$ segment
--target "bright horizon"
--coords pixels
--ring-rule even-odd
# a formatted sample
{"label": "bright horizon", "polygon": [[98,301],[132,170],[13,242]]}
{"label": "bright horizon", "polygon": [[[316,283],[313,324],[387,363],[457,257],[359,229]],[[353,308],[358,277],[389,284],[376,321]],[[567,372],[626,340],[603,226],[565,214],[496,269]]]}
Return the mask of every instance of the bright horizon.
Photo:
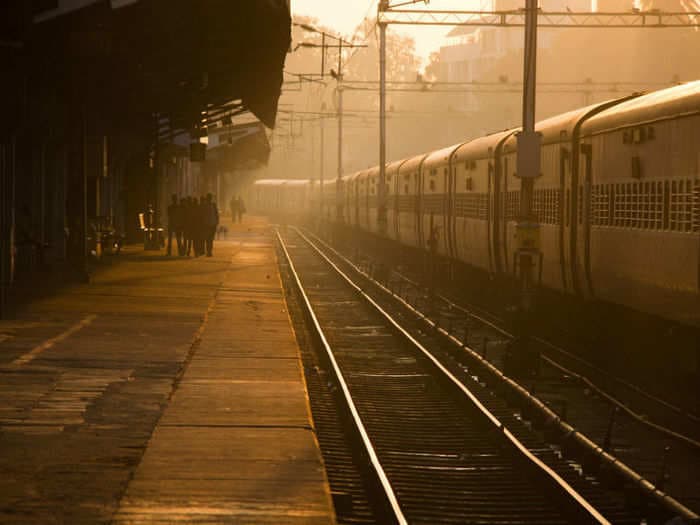
{"label": "bright horizon", "polygon": [[[316,17],[321,24],[333,29],[345,37],[350,37],[365,16],[376,17],[377,0],[291,0],[292,16],[301,15]],[[444,36],[453,28],[448,26],[389,26],[388,30],[411,36],[416,40],[416,53],[422,58],[423,66],[427,64],[430,53],[439,50],[440,45],[444,44]],[[479,4],[479,0],[431,0],[428,7],[432,9],[443,9],[476,8]]]}

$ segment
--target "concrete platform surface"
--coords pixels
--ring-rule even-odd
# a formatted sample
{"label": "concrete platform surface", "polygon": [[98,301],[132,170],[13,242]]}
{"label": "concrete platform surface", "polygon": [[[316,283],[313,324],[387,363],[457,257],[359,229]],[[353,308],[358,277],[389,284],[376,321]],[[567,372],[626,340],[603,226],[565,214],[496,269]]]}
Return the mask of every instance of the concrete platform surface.
{"label": "concrete platform surface", "polygon": [[268,226],[262,219],[251,218],[242,226],[229,227],[229,240],[216,243],[214,258],[185,259],[132,249],[95,273],[93,284],[73,286],[31,303],[14,320],[0,321],[0,508],[0,523],[335,523],[332,502],[312,424],[298,350],[285,306]]}

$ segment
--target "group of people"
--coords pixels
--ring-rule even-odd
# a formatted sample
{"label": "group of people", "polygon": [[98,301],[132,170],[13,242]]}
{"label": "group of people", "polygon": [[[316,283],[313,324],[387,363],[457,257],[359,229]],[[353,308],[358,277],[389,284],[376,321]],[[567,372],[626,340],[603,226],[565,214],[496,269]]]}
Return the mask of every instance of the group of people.
{"label": "group of people", "polygon": [[188,196],[178,199],[176,195],[172,195],[172,200],[167,210],[168,218],[168,232],[167,255],[172,255],[173,236],[176,240],[177,254],[181,256],[193,256],[197,257],[205,255],[210,258],[213,254],[213,243],[219,222],[219,214],[218,209],[211,193],[200,198]]}

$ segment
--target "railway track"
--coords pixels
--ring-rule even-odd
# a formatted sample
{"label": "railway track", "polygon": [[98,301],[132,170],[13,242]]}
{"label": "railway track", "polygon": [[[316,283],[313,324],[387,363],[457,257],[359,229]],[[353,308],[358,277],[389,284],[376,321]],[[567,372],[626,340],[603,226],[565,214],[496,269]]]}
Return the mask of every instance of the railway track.
{"label": "railway track", "polygon": [[[690,509],[700,512],[700,440],[700,423],[697,416],[622,379],[613,376],[543,338],[535,337],[532,342],[540,355],[540,374],[527,379],[527,388],[553,412],[596,444],[601,450],[633,469],[636,475],[658,489],[672,495]],[[430,297],[425,287],[399,272],[384,273],[384,283],[374,282],[413,307],[429,326],[437,326],[444,335],[473,349],[487,362],[503,372],[507,347],[514,337],[505,327],[505,321],[473,305],[458,304],[455,300],[436,293]],[[371,263],[364,263],[357,269],[372,281],[375,268]]]}
{"label": "railway track", "polygon": [[335,374],[335,380],[366,452],[377,485],[385,495],[385,505],[397,523],[640,523],[644,516],[624,506],[622,499],[605,491],[594,478],[582,476],[579,467],[566,460],[551,446],[473,371],[446,355],[444,337],[436,330],[420,330],[418,317],[372,298],[313,242],[295,230],[278,236],[309,320]]}

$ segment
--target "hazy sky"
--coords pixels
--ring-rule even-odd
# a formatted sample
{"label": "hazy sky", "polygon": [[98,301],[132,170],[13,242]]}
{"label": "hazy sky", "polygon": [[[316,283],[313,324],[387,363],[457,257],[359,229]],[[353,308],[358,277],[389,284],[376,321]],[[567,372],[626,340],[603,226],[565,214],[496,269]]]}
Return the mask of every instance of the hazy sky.
{"label": "hazy sky", "polygon": [[[291,0],[292,12],[296,14],[313,16],[319,19],[321,23],[346,36],[350,36],[365,15],[376,16],[377,0]],[[399,26],[389,26],[389,31],[398,31],[413,36],[416,41],[417,53],[426,60],[431,51],[436,51],[443,41],[443,36],[452,28],[448,27],[435,27]],[[476,8],[479,4],[479,0],[431,0],[429,7],[433,9],[443,9]],[[425,7],[422,3],[416,7]]]}

